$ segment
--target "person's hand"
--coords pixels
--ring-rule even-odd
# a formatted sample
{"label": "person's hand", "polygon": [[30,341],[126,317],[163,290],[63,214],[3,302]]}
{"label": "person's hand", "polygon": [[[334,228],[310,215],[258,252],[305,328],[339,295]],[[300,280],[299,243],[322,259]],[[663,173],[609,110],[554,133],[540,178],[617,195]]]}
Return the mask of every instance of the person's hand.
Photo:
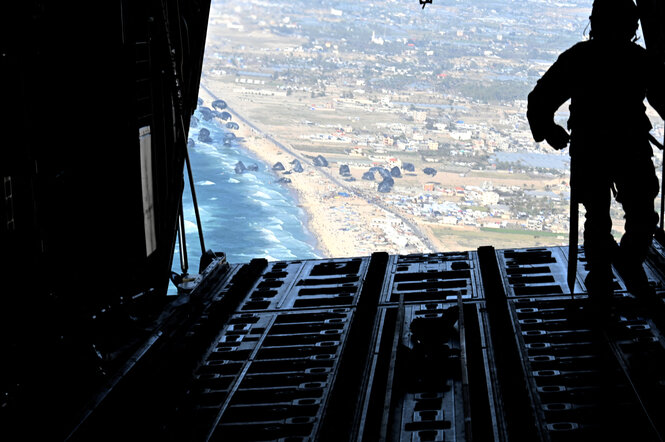
{"label": "person's hand", "polygon": [[557,150],[560,150],[566,147],[569,141],[570,137],[568,133],[564,128],[559,125],[555,124],[549,132],[545,139],[550,146]]}

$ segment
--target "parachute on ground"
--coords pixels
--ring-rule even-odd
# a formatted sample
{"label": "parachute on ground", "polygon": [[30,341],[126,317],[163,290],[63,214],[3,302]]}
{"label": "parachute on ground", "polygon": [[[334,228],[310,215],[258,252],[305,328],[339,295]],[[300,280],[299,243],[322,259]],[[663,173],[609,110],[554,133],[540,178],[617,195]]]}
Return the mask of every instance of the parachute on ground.
{"label": "parachute on ground", "polygon": [[241,174],[247,170],[247,168],[242,161],[238,161],[234,169],[236,174]]}
{"label": "parachute on ground", "polygon": [[376,167],[376,166],[369,169],[372,172],[378,172],[381,177],[385,179],[386,178],[392,178],[390,172],[386,169],[382,167]]}
{"label": "parachute on ground", "polygon": [[210,143],[214,140],[210,137],[210,132],[209,130],[205,128],[201,128],[198,135],[198,141],[204,142],[206,143]]}
{"label": "parachute on ground", "polygon": [[390,192],[394,184],[394,180],[391,178],[385,178],[378,186],[378,191],[382,193],[386,193]]}
{"label": "parachute on ground", "polygon": [[223,100],[217,99],[219,100],[215,100],[212,102],[212,106],[213,108],[222,110],[226,108],[227,107],[227,103]]}
{"label": "parachute on ground", "polygon": [[292,170],[295,172],[300,173],[304,170],[299,160],[296,159],[291,162],[291,163],[293,166]]}
{"label": "parachute on ground", "polygon": [[321,167],[327,167],[328,165],[328,161],[321,155],[316,156],[313,161],[314,166]]}
{"label": "parachute on ground", "polygon": [[199,107],[199,111],[204,121],[209,121],[213,118],[213,114],[212,110],[206,107]]}

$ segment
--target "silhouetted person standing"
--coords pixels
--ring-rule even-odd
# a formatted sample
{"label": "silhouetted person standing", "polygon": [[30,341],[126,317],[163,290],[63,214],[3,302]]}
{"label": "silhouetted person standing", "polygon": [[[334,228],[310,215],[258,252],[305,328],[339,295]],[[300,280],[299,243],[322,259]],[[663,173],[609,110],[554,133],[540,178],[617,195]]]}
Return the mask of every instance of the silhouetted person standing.
{"label": "silhouetted person standing", "polygon": [[[590,40],[578,43],[564,52],[543,76],[528,97],[528,118],[535,142],[546,140],[556,150],[564,148],[570,140],[571,169],[571,192],[585,207],[584,243],[590,271],[585,284],[592,298],[604,300],[611,292],[611,264],[613,260],[620,266],[630,289],[636,291],[648,289],[648,283],[642,266],[658,222],[658,216],[654,210],[654,200],[660,189],[651,158],[652,150],[647,137],[652,126],[645,113],[645,96],[661,117],[665,117],[665,69],[648,55],[645,49],[634,43],[638,24],[638,11],[632,0],[595,0],[592,8]],[[625,211],[625,232],[618,248],[611,234],[610,201],[613,192]],[[570,134],[554,122],[554,113],[567,99],[571,99],[568,127]]]}

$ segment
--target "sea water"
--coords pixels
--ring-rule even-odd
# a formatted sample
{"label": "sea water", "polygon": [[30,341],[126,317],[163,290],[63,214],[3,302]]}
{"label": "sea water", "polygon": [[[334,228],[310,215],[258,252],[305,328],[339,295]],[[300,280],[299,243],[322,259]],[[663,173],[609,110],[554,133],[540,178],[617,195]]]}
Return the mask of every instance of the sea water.
{"label": "sea water", "polygon": [[[206,249],[225,253],[229,263],[245,263],[254,258],[265,258],[269,261],[318,258],[322,256],[316,246],[316,240],[307,227],[307,214],[298,206],[296,195],[285,185],[277,182],[278,177],[271,169],[271,165],[265,164],[244,148],[242,139],[232,140],[228,146],[224,144],[225,133],[233,133],[215,118],[205,122],[198,110],[194,113],[199,121],[197,127],[190,127],[189,136],[196,143],[189,151]],[[201,251],[191,193],[185,170],[185,188],[183,196],[183,204],[189,273],[197,273]],[[239,160],[247,167],[254,164],[258,165],[258,171],[247,171],[237,174],[234,169]],[[174,272],[181,273],[180,251],[177,244],[172,267]],[[209,143],[197,141],[201,128],[207,128],[213,141]]]}

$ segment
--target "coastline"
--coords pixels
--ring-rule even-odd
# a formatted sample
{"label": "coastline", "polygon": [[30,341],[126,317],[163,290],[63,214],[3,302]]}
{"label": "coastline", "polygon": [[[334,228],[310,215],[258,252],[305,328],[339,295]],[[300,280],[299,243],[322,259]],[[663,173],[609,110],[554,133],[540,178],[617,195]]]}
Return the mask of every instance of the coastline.
{"label": "coastline", "polygon": [[[319,258],[325,258],[333,256],[332,251],[327,248],[325,243],[321,241],[320,233],[314,224],[313,215],[306,207],[302,192],[296,186],[283,186],[292,197],[298,207],[304,215],[304,224],[306,228],[306,235],[311,239],[314,252]],[[240,143],[239,147],[251,154],[264,164],[277,181],[279,175],[272,168],[273,164],[282,159],[275,159],[275,154],[269,155],[263,149],[250,147],[251,142],[257,143],[255,131],[246,124],[241,124],[239,128],[233,133],[244,140]],[[198,94],[204,101],[204,105],[210,107],[212,102],[218,98],[215,94],[202,84]],[[238,120],[238,114],[231,109],[226,109],[234,118],[233,122]]]}
{"label": "coastline", "polygon": [[[244,138],[241,147],[254,155],[270,169],[276,162],[281,162],[287,170],[281,173],[273,171],[276,179],[289,178],[292,182],[283,184],[295,197],[296,204],[303,210],[305,217],[303,221],[316,243],[315,251],[323,254],[322,258],[366,256],[376,251],[385,251],[391,254],[424,252],[433,250],[429,233],[421,232],[419,227],[407,222],[390,211],[370,202],[368,197],[361,192],[351,191],[332,175],[333,168],[314,167],[309,158],[279,142],[239,114],[232,107],[232,103],[228,103],[230,108],[224,109],[232,115],[232,121],[238,122],[240,127],[235,131],[236,136]],[[203,76],[200,91],[200,95],[206,106],[225,94],[214,90],[210,84],[206,84]],[[301,173],[290,171],[292,160],[300,161],[304,169]],[[426,237],[427,245],[421,238],[424,233]],[[367,188],[368,194],[376,190]]]}
{"label": "coastline", "polygon": [[[312,243],[314,247],[314,252],[317,258],[325,258],[331,256],[330,251],[326,249],[324,244],[318,239],[312,228],[312,214],[303,208],[300,195],[298,193],[294,188],[287,187],[287,190],[293,199],[297,204],[297,206],[303,214],[305,219],[303,223],[306,229],[305,233]],[[274,176],[278,176],[271,170]]]}

